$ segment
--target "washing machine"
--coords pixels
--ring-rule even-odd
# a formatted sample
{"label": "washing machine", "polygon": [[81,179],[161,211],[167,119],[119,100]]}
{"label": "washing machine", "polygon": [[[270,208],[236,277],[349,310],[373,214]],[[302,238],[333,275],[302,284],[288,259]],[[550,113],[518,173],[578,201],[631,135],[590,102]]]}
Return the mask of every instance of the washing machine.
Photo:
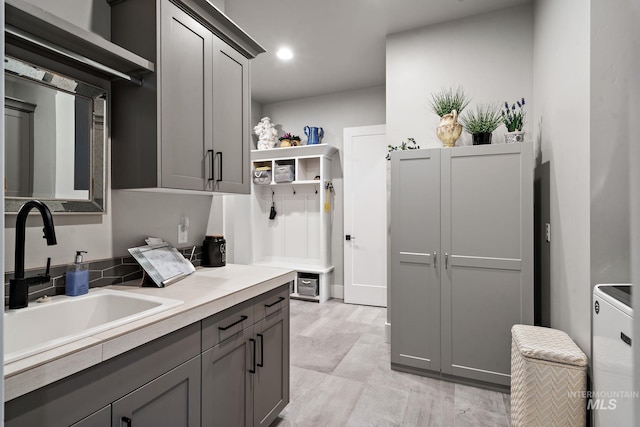
{"label": "washing machine", "polygon": [[593,375],[592,394],[588,400],[588,408],[590,408],[595,427],[633,427],[633,412],[634,404],[640,404],[638,393],[633,391],[632,344],[632,335],[633,311],[631,305],[631,285],[625,284],[599,284],[594,287],[592,310],[592,359]]}

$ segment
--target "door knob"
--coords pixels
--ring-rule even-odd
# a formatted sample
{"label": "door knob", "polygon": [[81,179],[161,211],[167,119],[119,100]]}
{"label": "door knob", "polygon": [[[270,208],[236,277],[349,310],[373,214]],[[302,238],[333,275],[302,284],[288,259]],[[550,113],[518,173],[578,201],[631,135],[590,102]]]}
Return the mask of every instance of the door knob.
{"label": "door knob", "polygon": [[349,234],[348,233],[345,237],[346,240],[349,241],[356,239],[354,238],[356,237]]}

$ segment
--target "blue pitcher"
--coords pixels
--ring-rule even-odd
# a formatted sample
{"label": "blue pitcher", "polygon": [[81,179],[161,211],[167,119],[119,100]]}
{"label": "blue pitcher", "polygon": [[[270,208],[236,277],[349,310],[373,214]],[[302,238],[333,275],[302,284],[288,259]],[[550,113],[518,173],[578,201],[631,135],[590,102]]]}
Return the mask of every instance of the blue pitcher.
{"label": "blue pitcher", "polygon": [[323,128],[319,127],[314,127],[304,126],[304,132],[307,137],[307,144],[310,145],[316,144],[320,144],[320,141],[324,135]]}

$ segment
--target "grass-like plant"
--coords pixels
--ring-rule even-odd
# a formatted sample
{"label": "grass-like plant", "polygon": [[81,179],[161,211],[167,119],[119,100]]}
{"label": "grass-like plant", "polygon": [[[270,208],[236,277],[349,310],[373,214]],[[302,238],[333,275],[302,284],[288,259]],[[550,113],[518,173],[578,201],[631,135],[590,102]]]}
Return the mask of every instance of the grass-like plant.
{"label": "grass-like plant", "polygon": [[431,109],[440,117],[450,113],[455,109],[459,116],[468,104],[469,104],[470,100],[464,92],[463,88],[459,87],[454,92],[453,88],[443,89],[440,92],[432,93],[430,103]]}
{"label": "grass-like plant", "polygon": [[470,134],[489,133],[493,132],[503,121],[503,116],[500,110],[500,106],[496,104],[480,104],[472,111],[467,111],[464,115],[459,118],[459,122],[463,125],[464,129]]}
{"label": "grass-like plant", "polygon": [[[525,99],[523,98],[519,101],[518,101],[510,107],[509,106],[508,102],[505,102],[504,108],[502,111],[502,118],[503,122],[507,128],[508,132],[521,131],[525,123],[525,113],[523,110],[525,103]],[[516,104],[518,108],[516,111]]]}

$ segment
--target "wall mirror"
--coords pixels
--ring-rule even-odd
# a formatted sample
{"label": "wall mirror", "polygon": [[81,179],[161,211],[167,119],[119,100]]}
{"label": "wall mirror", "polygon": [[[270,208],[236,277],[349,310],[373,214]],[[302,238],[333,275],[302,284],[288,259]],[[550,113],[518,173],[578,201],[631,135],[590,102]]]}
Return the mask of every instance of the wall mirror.
{"label": "wall mirror", "polygon": [[86,212],[100,213],[105,211],[105,117],[107,94],[106,90],[17,59],[5,56],[5,213],[16,213],[26,200],[38,199],[46,203],[52,212]]}

